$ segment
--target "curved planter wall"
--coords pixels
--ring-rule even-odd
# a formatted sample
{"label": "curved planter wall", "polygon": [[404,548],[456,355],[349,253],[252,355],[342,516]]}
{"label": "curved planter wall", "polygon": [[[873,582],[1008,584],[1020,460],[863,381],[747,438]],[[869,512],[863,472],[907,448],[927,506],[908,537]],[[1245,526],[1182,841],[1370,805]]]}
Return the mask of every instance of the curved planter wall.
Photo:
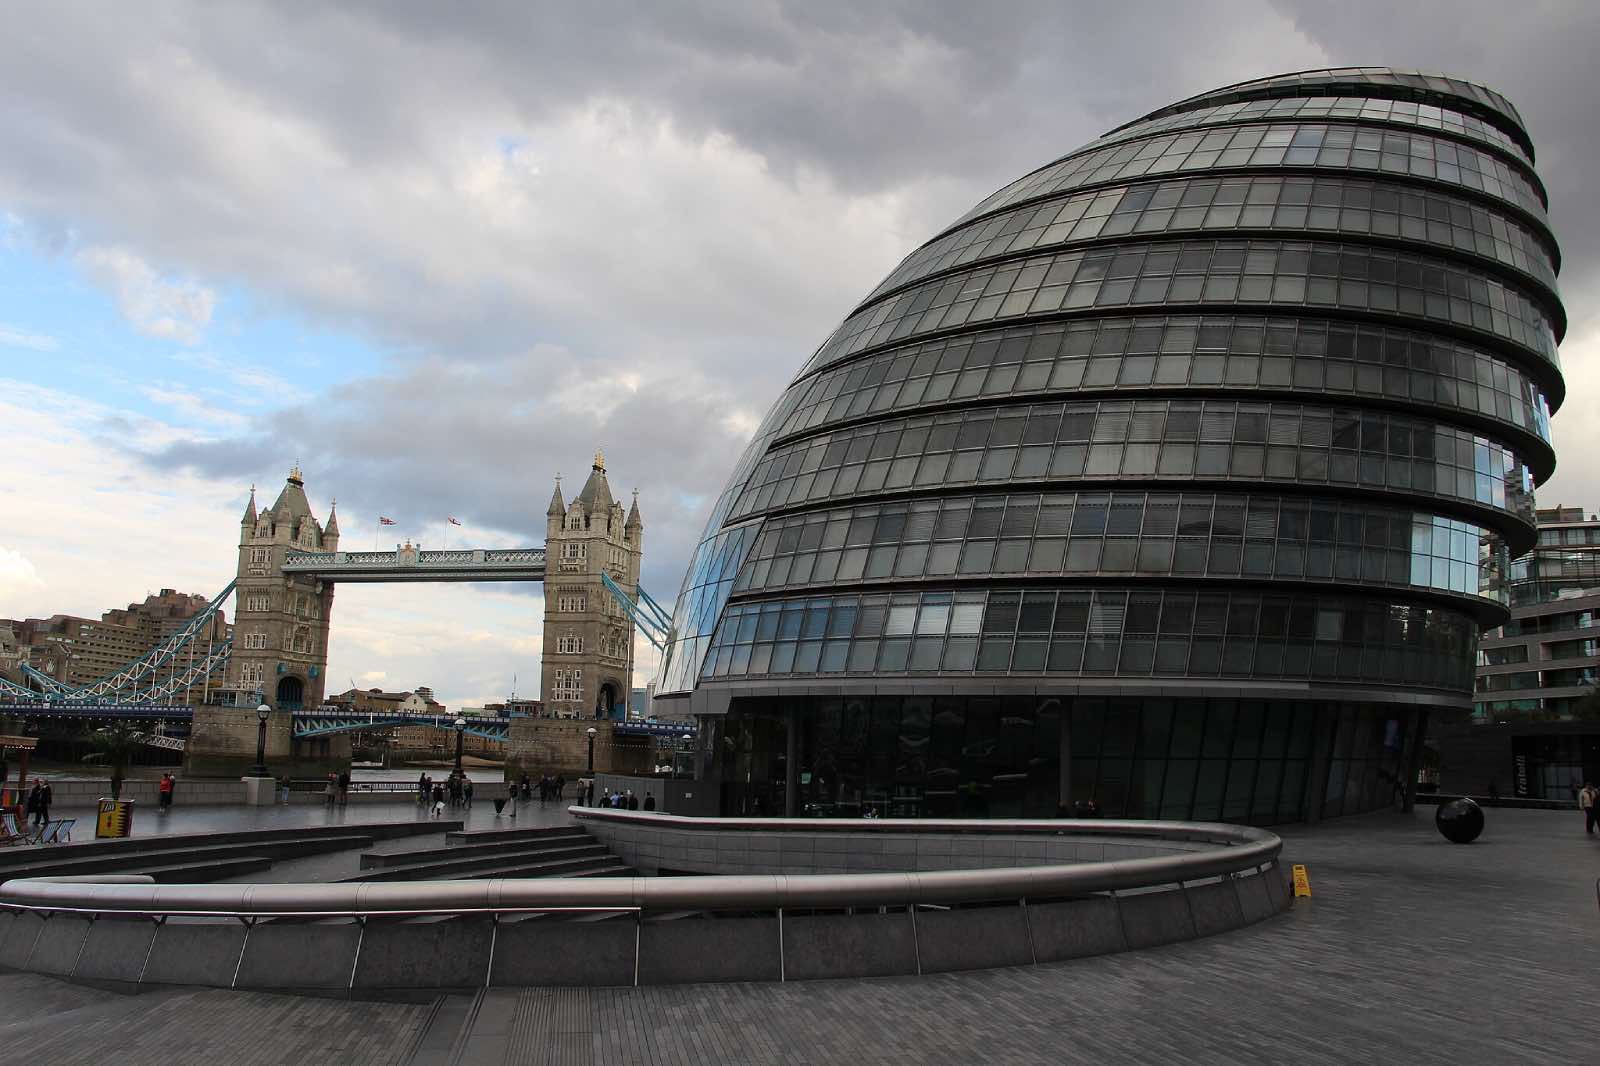
{"label": "curved planter wall", "polygon": [[[893,823],[697,820],[624,812],[574,810],[586,828],[639,854],[670,852],[682,821],[695,821],[713,856],[739,850],[761,855],[775,838],[777,863],[799,871],[803,855],[872,872],[311,885],[155,885],[132,878],[61,881],[19,879],[0,886],[0,966],[124,989],[175,984],[360,996],[491,986],[560,985],[600,986],[906,975],[1059,961],[1211,935],[1260,921],[1288,906],[1276,835],[1255,828],[1177,823]],[[881,865],[914,860],[923,868],[893,872]],[[949,862],[932,861],[947,846]]]}

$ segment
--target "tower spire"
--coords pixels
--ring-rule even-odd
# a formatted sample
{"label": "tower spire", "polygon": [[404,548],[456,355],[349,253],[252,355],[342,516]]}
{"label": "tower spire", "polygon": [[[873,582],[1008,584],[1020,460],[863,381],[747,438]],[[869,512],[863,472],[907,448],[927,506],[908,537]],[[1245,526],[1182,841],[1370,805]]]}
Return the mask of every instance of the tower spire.
{"label": "tower spire", "polygon": [[258,517],[255,496],[255,487],[252,483],[250,490],[249,502],[241,521],[242,525],[253,527],[257,523]]}
{"label": "tower spire", "polygon": [[561,516],[565,514],[566,509],[561,492],[561,477],[558,472],[555,479],[555,488],[547,512],[547,517]]}
{"label": "tower spire", "polygon": [[336,514],[336,509],[337,503],[336,498],[331,501],[328,519],[325,529],[325,535],[337,536],[339,531]]}
{"label": "tower spire", "polygon": [[605,472],[605,463],[603,450],[597,448],[593,462],[593,470],[603,473]]}

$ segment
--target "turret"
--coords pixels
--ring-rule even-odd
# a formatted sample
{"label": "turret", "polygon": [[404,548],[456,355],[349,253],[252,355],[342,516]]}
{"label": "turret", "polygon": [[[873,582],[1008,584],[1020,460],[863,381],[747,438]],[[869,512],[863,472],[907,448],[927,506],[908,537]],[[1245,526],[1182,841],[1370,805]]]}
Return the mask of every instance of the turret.
{"label": "turret", "polygon": [[625,523],[625,539],[631,543],[637,544],[642,532],[643,525],[638,504],[638,490],[634,489],[632,493],[632,502]]}
{"label": "turret", "polygon": [[559,473],[555,480],[555,486],[550,503],[547,509],[547,539],[554,537],[561,527],[566,511],[561,491],[561,479]]}
{"label": "turret", "polygon": [[248,504],[241,521],[241,526],[247,529],[250,534],[254,533],[258,518],[255,495],[255,487],[252,483]]}
{"label": "turret", "polygon": [[336,551],[340,534],[336,513],[336,499],[330,503],[329,519],[322,535],[322,549],[328,551]]}

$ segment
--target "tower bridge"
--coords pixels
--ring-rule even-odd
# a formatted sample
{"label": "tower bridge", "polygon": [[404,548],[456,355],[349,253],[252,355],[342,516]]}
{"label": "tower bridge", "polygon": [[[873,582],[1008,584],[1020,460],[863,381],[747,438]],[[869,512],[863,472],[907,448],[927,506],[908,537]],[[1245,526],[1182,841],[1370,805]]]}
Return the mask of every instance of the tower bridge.
{"label": "tower bridge", "polygon": [[[192,720],[191,742],[186,755],[191,771],[229,773],[254,762],[257,721],[239,710],[269,707],[269,753],[332,762],[348,756],[348,733],[396,720],[326,706],[326,671],[335,590],[340,583],[545,582],[541,695],[553,718],[606,721],[607,738],[651,735],[643,725],[618,722],[631,684],[637,618],[646,621],[646,638],[659,643],[661,612],[638,586],[644,529],[636,492],[626,511],[611,493],[603,455],[597,451],[583,487],[567,502],[559,475],[545,514],[544,546],[427,550],[407,542],[385,551],[342,551],[336,505],[330,505],[325,525],[314,513],[297,463],[272,505],[258,508],[254,486],[240,522],[236,575],[190,625],[135,662],[88,686],[71,687],[37,671],[25,671],[20,683],[0,678],[0,712],[45,718]],[[231,598],[235,620],[228,640],[217,640],[207,625]],[[515,732],[510,718],[476,719],[473,723],[502,740]],[[673,723],[659,728],[661,736],[679,736],[686,728]]]}

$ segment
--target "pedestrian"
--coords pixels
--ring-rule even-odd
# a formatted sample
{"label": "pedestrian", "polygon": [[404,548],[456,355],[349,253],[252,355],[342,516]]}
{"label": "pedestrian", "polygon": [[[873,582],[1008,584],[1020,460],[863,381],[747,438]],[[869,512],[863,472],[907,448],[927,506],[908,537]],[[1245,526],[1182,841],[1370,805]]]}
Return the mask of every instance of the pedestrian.
{"label": "pedestrian", "polygon": [[643,808],[646,812],[652,812],[656,810],[656,802],[652,792],[646,796]]}
{"label": "pedestrian", "polygon": [[175,780],[170,772],[163,774],[158,785],[159,805],[160,809],[164,811],[170,809],[172,803]]}
{"label": "pedestrian", "polygon": [[631,789],[626,790],[625,803],[627,810],[639,810],[639,803],[638,799],[634,794]]}
{"label": "pedestrian", "polygon": [[324,789],[325,806],[330,809],[334,807],[336,799],[337,787],[337,779],[335,774],[330,772],[326,778]]}
{"label": "pedestrian", "polygon": [[564,792],[565,782],[564,775],[558,775],[555,779],[554,783],[555,795],[558,801],[564,799]]}
{"label": "pedestrian", "polygon": [[337,779],[338,795],[338,802],[340,807],[347,807],[351,779],[348,770],[341,770],[338,775]]}
{"label": "pedestrian", "polygon": [[1600,822],[1600,790],[1596,789],[1592,782],[1586,781],[1579,795],[1579,807],[1584,813],[1586,834],[1591,834],[1595,832],[1597,822]]}
{"label": "pedestrian", "polygon": [[437,818],[441,817],[445,810],[445,794],[443,786],[436,783],[433,787],[432,796],[433,800],[432,811],[432,817]]}
{"label": "pedestrian", "polygon": [[427,773],[420,774],[418,785],[418,803],[421,805],[426,805],[429,799],[430,793],[429,783]]}
{"label": "pedestrian", "polygon": [[42,803],[43,787],[42,780],[36,777],[32,786],[27,795],[25,806],[25,814],[33,824],[40,824],[44,820],[40,814]]}
{"label": "pedestrian", "polygon": [[472,807],[473,793],[474,788],[472,780],[468,777],[462,782],[463,794],[465,805],[469,809]]}
{"label": "pedestrian", "polygon": [[282,774],[278,779],[277,784],[279,789],[280,799],[281,803],[288,805],[290,796],[290,777],[286,774]]}

